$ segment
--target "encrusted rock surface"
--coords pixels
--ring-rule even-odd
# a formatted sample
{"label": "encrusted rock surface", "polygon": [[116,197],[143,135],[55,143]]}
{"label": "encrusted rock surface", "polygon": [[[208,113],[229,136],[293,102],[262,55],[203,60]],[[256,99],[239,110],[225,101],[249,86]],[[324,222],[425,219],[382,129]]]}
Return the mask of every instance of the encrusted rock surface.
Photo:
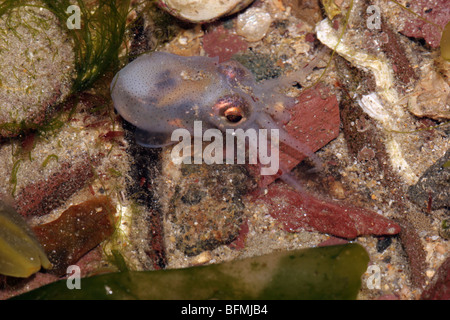
{"label": "encrusted rock surface", "polygon": [[0,99],[1,103],[0,114],[0,138],[19,135],[21,129],[35,128],[52,118],[55,113],[57,103],[63,101],[71,91],[72,78],[74,74],[74,61],[73,42],[57,19],[49,10],[31,6],[22,6],[13,9],[0,18]]}

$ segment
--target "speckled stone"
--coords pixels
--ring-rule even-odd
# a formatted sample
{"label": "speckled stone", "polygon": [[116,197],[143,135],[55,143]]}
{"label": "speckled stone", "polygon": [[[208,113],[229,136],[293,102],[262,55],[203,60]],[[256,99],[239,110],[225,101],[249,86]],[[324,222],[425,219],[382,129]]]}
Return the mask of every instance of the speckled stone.
{"label": "speckled stone", "polygon": [[244,206],[242,198],[251,188],[252,183],[248,173],[244,166],[238,165],[211,165],[183,164],[181,170],[182,178],[176,187],[175,192],[170,201],[169,218],[175,226],[176,248],[189,256],[197,255],[206,250],[212,250],[221,245],[230,243],[238,236],[243,219]]}
{"label": "speckled stone", "polygon": [[39,127],[53,116],[57,110],[56,105],[67,97],[71,90],[73,79],[75,59],[73,44],[67,31],[50,11],[36,6],[21,6],[3,13],[0,18],[0,97],[1,104],[0,113],[0,137],[10,137],[18,135],[22,129],[27,129]]}

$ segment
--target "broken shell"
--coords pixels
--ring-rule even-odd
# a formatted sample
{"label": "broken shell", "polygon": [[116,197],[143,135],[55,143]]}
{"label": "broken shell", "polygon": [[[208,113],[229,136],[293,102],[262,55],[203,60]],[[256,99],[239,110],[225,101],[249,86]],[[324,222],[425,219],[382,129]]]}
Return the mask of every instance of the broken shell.
{"label": "broken shell", "polygon": [[195,23],[201,23],[213,21],[221,17],[233,14],[243,9],[252,3],[255,0],[158,0],[158,5],[174,16],[183,20]]}
{"label": "broken shell", "polygon": [[429,117],[436,120],[445,119],[450,119],[450,87],[445,79],[435,72],[430,72],[421,78],[415,89],[414,93],[410,95],[408,102],[408,110],[415,115],[419,117]]}

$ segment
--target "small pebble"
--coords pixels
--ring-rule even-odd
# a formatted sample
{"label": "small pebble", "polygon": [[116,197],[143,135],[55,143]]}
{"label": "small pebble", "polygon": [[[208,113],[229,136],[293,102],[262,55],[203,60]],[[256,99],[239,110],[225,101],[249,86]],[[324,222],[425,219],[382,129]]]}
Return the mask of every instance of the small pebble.
{"label": "small pebble", "polygon": [[334,198],[341,200],[346,198],[344,187],[340,181],[332,181],[330,185],[330,192]]}
{"label": "small pebble", "polygon": [[377,251],[380,253],[384,252],[390,245],[392,242],[392,238],[390,237],[382,237],[384,238],[379,238],[376,247],[377,247]]}
{"label": "small pebble", "polygon": [[205,264],[209,262],[212,258],[211,252],[209,251],[203,251],[203,252],[193,258],[192,263],[192,265],[196,266]]}
{"label": "small pebble", "polygon": [[238,34],[245,38],[248,42],[253,42],[261,40],[267,33],[272,22],[272,19],[269,13],[260,8],[251,8],[246,11],[238,16],[236,29]]}
{"label": "small pebble", "polygon": [[440,244],[439,244],[437,245],[436,245],[435,249],[438,253],[443,254],[445,254],[447,251],[444,245]]}
{"label": "small pebble", "polygon": [[431,279],[434,275],[435,273],[435,271],[434,270],[430,270],[430,269],[426,271],[426,273],[427,277]]}

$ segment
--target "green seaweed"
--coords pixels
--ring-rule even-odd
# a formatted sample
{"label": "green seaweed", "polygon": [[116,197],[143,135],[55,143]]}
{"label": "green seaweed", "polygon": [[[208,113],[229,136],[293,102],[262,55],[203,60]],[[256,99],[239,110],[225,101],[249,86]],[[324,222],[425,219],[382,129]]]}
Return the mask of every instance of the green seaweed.
{"label": "green seaweed", "polygon": [[449,240],[450,238],[450,224],[448,219],[444,219],[441,224],[439,231],[440,236],[445,239]]}
{"label": "green seaweed", "polygon": [[450,225],[449,225],[447,220],[443,220],[442,223],[441,227],[446,230],[450,228]]}
{"label": "green seaweed", "polygon": [[332,20],[335,16],[340,14],[341,12],[340,8],[337,6],[334,0],[321,0],[321,2],[326,13],[329,19]]}
{"label": "green seaweed", "polygon": [[113,177],[117,178],[122,176],[122,173],[119,171],[113,168],[109,168],[108,171],[111,175]]}
{"label": "green seaweed", "polygon": [[[81,29],[67,29],[67,33],[72,37],[74,45],[75,61],[75,73],[71,90],[72,94],[91,88],[104,75],[117,71],[120,64],[119,54],[123,44],[127,25],[127,17],[130,6],[130,0],[100,0],[95,2],[80,0],[75,1],[63,0],[43,0],[39,2],[22,0],[0,0],[0,17],[15,8],[22,7],[35,7],[44,8],[52,12],[58,19],[64,28],[71,14],[66,11],[69,6],[75,4],[81,9]],[[0,124],[1,130],[14,136],[30,130],[35,130],[47,132],[57,130],[65,123],[57,119],[58,115],[48,113],[46,121],[38,124],[12,121]],[[44,25],[48,22],[36,16],[37,22]],[[15,32],[13,24],[8,28],[8,32]],[[30,32],[34,31],[30,25]],[[19,39],[21,34],[16,34]]]}
{"label": "green seaweed", "polygon": [[351,12],[352,12],[354,4],[354,0],[351,0],[349,7],[345,15],[343,22],[343,26],[337,42],[335,47],[333,49],[330,57],[325,68],[317,80],[312,84],[304,88],[304,90],[311,88],[317,85],[328,71],[330,67],[334,57],[336,53],[336,51],[342,40],[347,30],[349,22]]}
{"label": "green seaweed", "polygon": [[51,159],[55,159],[57,161],[59,160],[58,156],[54,154],[52,154],[48,156],[47,157],[42,164],[42,167],[45,168],[48,164]]}
{"label": "green seaweed", "polygon": [[443,31],[440,44],[441,51],[441,55],[445,60],[450,61],[450,20],[446,25]]}
{"label": "green seaweed", "polygon": [[[126,20],[128,13],[130,2],[129,0],[102,0],[98,1],[98,5],[94,7],[85,3],[87,1],[77,0],[76,4],[80,8],[82,25],[80,29],[72,29],[68,32],[74,38],[75,48],[76,71],[77,75],[72,88],[74,92],[84,90],[92,86],[95,81],[107,71],[112,71],[119,66],[119,52],[124,39],[126,27]],[[46,8],[53,12],[57,16],[61,23],[65,25],[69,15],[66,11],[68,7],[72,4],[69,0],[42,0]]]}
{"label": "green seaweed", "polygon": [[125,259],[119,250],[114,249],[112,250],[111,250],[110,254],[106,254],[106,256],[109,262],[116,266],[119,271],[121,272],[125,272],[129,271],[128,267],[126,263]]}
{"label": "green seaweed", "polygon": [[14,197],[16,191],[17,183],[17,175],[22,159],[18,159],[13,165],[13,166],[9,182],[12,184],[12,188],[11,195]]}
{"label": "green seaweed", "polygon": [[420,132],[425,131],[429,131],[444,127],[450,124],[450,121],[447,121],[440,124],[433,126],[431,126],[415,130],[408,131],[394,130],[383,129],[387,132],[391,133],[406,134],[411,134]]}
{"label": "green seaweed", "polygon": [[137,272],[130,271],[107,274],[81,279],[81,290],[69,290],[65,280],[53,283],[15,298],[16,299],[161,299],[265,299],[320,299],[324,300],[341,299],[355,299],[361,286],[361,276],[367,269],[369,257],[364,248],[357,244],[350,244],[271,253],[267,255],[213,265],[176,269]]}

